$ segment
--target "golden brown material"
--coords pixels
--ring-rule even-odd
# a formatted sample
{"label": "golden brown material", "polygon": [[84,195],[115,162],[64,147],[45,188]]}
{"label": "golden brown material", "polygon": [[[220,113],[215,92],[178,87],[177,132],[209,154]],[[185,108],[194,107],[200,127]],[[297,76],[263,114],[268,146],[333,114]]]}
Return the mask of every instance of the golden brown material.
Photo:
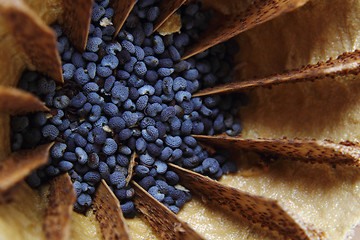
{"label": "golden brown material", "polygon": [[0,14],[9,29],[10,33],[15,40],[18,46],[18,50],[22,52],[28,59],[25,60],[29,66],[34,66],[38,71],[47,75],[59,82],[63,82],[61,63],[57,48],[55,34],[51,28],[46,25],[29,7],[20,0],[4,0],[0,2]]}
{"label": "golden brown material", "polygon": [[134,152],[131,156],[129,165],[128,170],[128,174],[126,178],[126,185],[127,187],[130,182],[134,174],[134,168],[136,164],[135,160],[137,156],[138,155]]}
{"label": "golden brown material", "polygon": [[198,240],[205,239],[202,237],[185,222],[177,218],[176,215],[161,203],[154,198],[147,192],[142,188],[135,182],[132,182],[135,192],[134,202],[138,210],[144,215],[146,219],[150,224],[160,235],[162,239],[180,239],[178,240],[186,239]]}
{"label": "golden brown material", "polygon": [[263,229],[267,229],[287,239],[326,239],[322,231],[317,231],[309,226],[288,210],[279,202],[275,200],[258,196],[230,187],[221,184],[215,181],[186,169],[184,169],[173,164],[169,164],[171,170],[175,171],[180,176],[180,183],[189,189],[195,194],[200,195],[203,201],[225,209],[233,214],[248,220],[252,224]]}
{"label": "golden brown material", "polygon": [[71,214],[73,209],[73,205],[76,200],[76,195],[70,178],[67,173],[56,177],[50,181],[50,186],[48,199],[49,201],[48,207],[46,208],[45,219],[43,227],[45,235],[45,239],[52,240],[65,240],[70,239],[71,221]]}
{"label": "golden brown material", "polygon": [[160,14],[156,20],[154,24],[154,28],[153,32],[154,32],[166,22],[186,1],[187,0],[174,0],[170,1],[166,0],[161,0],[159,3]]}
{"label": "golden brown material", "polygon": [[193,135],[197,140],[207,143],[220,146],[226,148],[236,148],[248,150],[252,150],[278,156],[284,156],[296,160],[312,163],[322,163],[334,165],[345,165],[349,166],[360,167],[360,163],[359,159],[360,153],[360,145],[357,143],[346,142],[336,143],[326,140],[323,141],[306,139],[285,139],[287,138],[279,139],[268,139],[264,138],[252,139],[247,139],[240,137],[231,137],[224,134],[222,135],[213,136]]}
{"label": "golden brown material", "polygon": [[111,0],[111,5],[114,10],[113,22],[115,29],[114,37],[118,36],[117,35],[120,31],[127,18],[137,1],[138,0],[125,0],[127,1],[121,0]]}
{"label": "golden brown material", "polygon": [[73,45],[81,52],[85,50],[87,41],[91,18],[91,13],[93,4],[93,0],[63,0],[63,15],[60,21],[62,27],[66,35],[70,40]]}
{"label": "golden brown material", "polygon": [[49,144],[45,144],[30,150],[22,150],[18,152],[13,153],[6,159],[0,163],[0,192],[6,191],[11,187],[23,179],[28,175],[35,169],[47,163],[49,155],[49,150],[53,143]]}
{"label": "golden brown material", "polygon": [[180,31],[182,26],[181,22],[181,18],[180,14],[176,13],[175,13],[169,17],[164,24],[161,25],[158,29],[158,33],[163,36],[164,36],[175,33],[179,33],[182,31]]}
{"label": "golden brown material", "polygon": [[286,72],[282,74],[278,74],[263,78],[230,83],[202,90],[193,95],[195,97],[216,94],[222,94],[226,93],[237,92],[245,89],[263,86],[277,85],[283,83],[305,81],[313,80],[321,78],[339,76],[354,74],[358,74],[360,71],[360,51],[356,50],[357,51],[342,54],[335,59],[331,59],[326,62],[320,62],[314,65],[308,65],[304,67],[299,69]]}
{"label": "golden brown material", "polygon": [[49,111],[44,102],[42,102],[39,98],[32,94],[15,88],[0,86],[0,114],[13,114],[11,115],[22,114],[38,111]]}
{"label": "golden brown material", "polygon": [[127,225],[125,224],[125,220],[122,213],[119,201],[114,194],[110,189],[104,180],[102,180],[99,185],[92,205],[93,210],[97,220],[100,224],[101,231],[103,236],[103,239],[108,240],[117,239],[122,240],[126,240],[130,239]]}
{"label": "golden brown material", "polygon": [[181,58],[186,59],[211,47],[227,40],[262,23],[266,22],[282,14],[293,10],[304,5],[309,0],[255,0],[245,11],[235,15],[222,17],[224,18],[220,20],[217,18],[215,19],[216,23],[211,27],[200,35],[200,40],[189,47]]}

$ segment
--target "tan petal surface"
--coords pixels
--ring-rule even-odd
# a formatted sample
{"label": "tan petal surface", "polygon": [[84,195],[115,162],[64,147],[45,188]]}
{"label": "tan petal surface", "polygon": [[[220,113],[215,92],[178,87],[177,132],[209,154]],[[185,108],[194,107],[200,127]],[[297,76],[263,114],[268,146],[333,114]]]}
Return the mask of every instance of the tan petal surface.
{"label": "tan petal surface", "polygon": [[342,54],[335,59],[331,59],[326,62],[320,62],[314,65],[308,65],[297,70],[289,71],[282,74],[278,74],[263,78],[258,79],[254,79],[230,83],[202,90],[193,95],[195,97],[216,94],[220,94],[236,92],[246,89],[263,86],[269,86],[276,85],[284,83],[292,82],[307,81],[322,78],[339,76],[355,74],[357,75],[360,71],[359,65],[360,63],[360,51],[356,50],[357,51]]}
{"label": "tan petal surface", "polygon": [[92,7],[93,3],[93,0],[63,0],[63,12],[62,16],[60,20],[61,25],[65,33],[69,38],[72,44],[80,51],[84,51],[86,46],[90,24]]}
{"label": "tan petal surface", "polygon": [[73,209],[73,205],[76,200],[76,195],[70,178],[67,173],[58,176],[51,180],[50,184],[48,200],[49,203],[46,209],[44,224],[45,239],[52,240],[65,240],[70,239],[71,225],[71,214]]}
{"label": "tan petal surface", "polygon": [[19,114],[24,114],[37,111],[46,111],[50,110],[44,105],[46,104],[39,99],[39,98],[32,94],[15,88],[0,86],[0,114],[13,114],[11,115]]}
{"label": "tan petal surface", "polygon": [[126,240],[130,239],[127,226],[123,215],[120,207],[120,203],[114,194],[110,189],[104,180],[102,180],[97,190],[95,198],[92,207],[97,220],[100,224],[101,231],[103,236],[103,239],[107,240],[116,239],[122,240]]}
{"label": "tan petal surface", "polygon": [[176,11],[187,1],[185,0],[176,0],[170,1],[164,0],[160,0],[159,4],[160,14],[156,21],[154,25],[154,32],[160,28]]}
{"label": "tan petal surface", "polygon": [[17,50],[22,52],[27,58],[25,62],[30,66],[34,66],[39,71],[51,77],[58,82],[63,82],[60,58],[57,50],[57,46],[54,32],[42,20],[21,0],[9,1],[11,0],[5,0],[0,3],[0,14],[3,19],[3,23],[8,29],[14,40],[13,44],[17,44]]}
{"label": "tan petal surface", "polygon": [[138,0],[130,0],[126,1],[112,0],[111,3],[112,7],[114,10],[113,25],[114,23],[115,31],[114,36],[118,36],[117,35],[120,31],[127,18],[137,1]]}
{"label": "tan petal surface", "polygon": [[52,144],[45,144],[30,150],[22,150],[18,152],[13,153],[6,159],[0,163],[0,192],[8,190],[9,188],[13,186],[17,183],[22,180],[28,175],[35,169],[41,166],[46,164],[48,162],[49,150]]}
{"label": "tan petal surface", "polygon": [[323,233],[312,228],[305,223],[298,217],[284,207],[282,203],[272,199],[265,198],[247,193],[234,188],[230,188],[219,183],[209,178],[182,168],[172,164],[170,164],[171,169],[179,175],[181,184],[190,189],[192,193],[200,195],[203,201],[211,204],[215,207],[220,207],[229,212],[238,216],[246,219],[250,222],[259,226],[264,230],[268,229],[272,232],[274,232],[283,238],[298,239],[325,239],[324,233]]}
{"label": "tan petal surface", "polygon": [[176,217],[177,216],[166,207],[155,199],[135,182],[131,185],[135,188],[135,196],[134,201],[137,208],[144,216],[148,220],[150,224],[160,235],[162,239],[190,239],[199,240],[204,239],[185,222]]}
{"label": "tan petal surface", "polygon": [[258,152],[270,154],[274,156],[278,155],[293,159],[299,160],[303,162],[318,163],[325,163],[333,166],[340,165],[345,165],[349,166],[360,167],[359,157],[360,159],[360,145],[357,143],[346,142],[337,144],[330,141],[324,141],[304,139],[268,139],[262,138],[252,139],[248,139],[241,137],[231,137],[224,134],[222,135],[214,136],[196,135],[192,135],[197,139],[212,145],[219,146],[230,149],[236,149],[253,150]]}
{"label": "tan petal surface", "polygon": [[135,159],[137,158],[137,154],[134,152],[131,156],[128,169],[128,174],[126,178],[126,184],[127,186],[130,182],[134,174],[134,168],[136,164]]}
{"label": "tan petal surface", "polygon": [[293,10],[305,4],[308,0],[268,0],[264,1],[260,0],[256,0],[243,12],[229,16],[224,17],[220,22],[218,18],[215,19],[216,23],[211,27],[200,35],[199,41],[188,47],[183,56],[184,60],[217,44],[225,41],[233,37],[258,25],[268,21],[282,14]]}

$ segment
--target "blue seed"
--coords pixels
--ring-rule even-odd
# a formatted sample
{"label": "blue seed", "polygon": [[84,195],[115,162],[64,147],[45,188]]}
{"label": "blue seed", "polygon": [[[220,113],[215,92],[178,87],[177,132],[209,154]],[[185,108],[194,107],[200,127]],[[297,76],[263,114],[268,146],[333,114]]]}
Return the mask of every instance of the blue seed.
{"label": "blue seed", "polygon": [[151,7],[148,9],[146,17],[148,21],[152,22],[156,20],[156,19],[159,15],[160,11],[159,7],[155,6]]}
{"label": "blue seed", "polygon": [[167,164],[161,161],[155,161],[154,165],[158,174],[164,174],[167,170]]}
{"label": "blue seed", "polygon": [[99,170],[101,177],[105,179],[106,180],[108,180],[110,176],[110,171],[108,165],[104,162],[100,162],[99,165]]}
{"label": "blue seed", "polygon": [[110,175],[110,183],[113,185],[117,185],[117,188],[121,188],[125,186],[126,182],[126,180],[124,174],[121,172],[115,172]]}
{"label": "blue seed", "polygon": [[141,165],[137,165],[134,169],[135,172],[137,176],[142,177],[146,176],[149,172],[149,168],[145,167],[147,166]]}
{"label": "blue seed", "polygon": [[116,55],[116,52],[120,52],[122,49],[121,45],[119,44],[121,43],[115,42],[113,43],[111,43],[106,46],[106,50],[105,48],[107,54],[109,54]]}
{"label": "blue seed", "polygon": [[106,114],[110,117],[112,117],[116,116],[119,112],[118,108],[115,104],[111,103],[106,103],[103,109],[104,113]]}
{"label": "blue seed", "polygon": [[89,75],[85,72],[84,68],[81,67],[77,69],[76,70],[74,74],[74,78],[76,82],[82,85],[84,85],[86,83],[90,80]]}
{"label": "blue seed", "polygon": [[135,54],[135,50],[136,52],[134,44],[128,40],[124,40],[121,42],[121,46],[125,49],[131,54]]}
{"label": "blue seed", "polygon": [[175,98],[178,103],[180,103],[184,101],[184,100],[186,101],[190,101],[191,97],[191,93],[186,91],[179,91],[175,94]]}
{"label": "blue seed", "polygon": [[125,110],[134,111],[136,108],[136,106],[131,99],[127,99],[123,105],[123,107]]}
{"label": "blue seed", "polygon": [[174,69],[172,68],[159,68],[157,72],[160,77],[164,77],[169,76],[174,72]]}
{"label": "blue seed", "polygon": [[141,61],[138,61],[134,66],[134,70],[136,75],[140,77],[144,77],[147,71],[147,69],[145,63]]}
{"label": "blue seed", "polygon": [[112,99],[114,99],[118,101],[123,102],[128,98],[129,94],[129,88],[122,85],[117,85],[113,87],[111,91],[112,95]]}
{"label": "blue seed", "polygon": [[104,145],[103,150],[103,152],[107,155],[111,155],[115,153],[117,149],[117,147],[118,147],[116,142],[114,142],[116,141],[110,138],[107,138]]}
{"label": "blue seed", "polygon": [[160,156],[160,159],[163,161],[168,161],[168,160],[171,156],[173,152],[173,150],[169,147],[165,147],[162,152]]}
{"label": "blue seed", "polygon": [[58,143],[55,143],[52,147],[50,151],[50,156],[53,158],[57,159],[62,158],[67,146],[65,145],[67,144],[60,143],[56,142]]}
{"label": "blue seed", "polygon": [[84,176],[84,181],[94,184],[98,183],[99,181],[100,183],[101,178],[100,174],[98,172],[94,171],[91,171],[87,172]]}
{"label": "blue seed", "polygon": [[140,155],[140,162],[145,165],[151,166],[153,163],[154,165],[155,159],[147,153]]}
{"label": "blue seed", "polygon": [[135,213],[132,213],[136,210],[135,209],[133,202],[129,201],[123,204],[121,204],[121,208],[123,213],[124,213],[125,216],[133,216],[131,215]]}
{"label": "blue seed", "polygon": [[104,7],[96,5],[95,4],[92,10],[92,15],[91,17],[92,21],[97,22],[102,18],[100,17],[103,17],[106,11]]}
{"label": "blue seed", "polygon": [[159,60],[159,64],[158,67],[167,68],[171,68],[173,65],[173,60],[172,62],[171,58],[162,58]]}
{"label": "blue seed", "polygon": [[67,161],[60,161],[59,164],[59,169],[64,172],[66,172],[72,169],[73,168],[73,164],[71,162]]}
{"label": "blue seed", "polygon": [[157,66],[159,63],[159,59],[153,56],[146,56],[144,59],[145,64],[150,67],[153,68],[157,67]]}
{"label": "blue seed", "polygon": [[151,187],[155,185],[156,183],[154,178],[150,176],[146,176],[148,177],[145,177],[139,181],[139,185],[146,190],[147,190]]}
{"label": "blue seed", "polygon": [[136,109],[140,111],[144,110],[146,107],[147,106],[149,97],[146,95],[139,97],[136,102]]}
{"label": "blue seed", "polygon": [[165,195],[159,192],[159,188],[157,186],[154,186],[150,187],[148,191],[150,195],[152,195],[156,200],[160,201],[160,202],[164,200],[165,196]]}
{"label": "blue seed", "polygon": [[82,193],[82,195],[81,193],[77,199],[77,201],[81,206],[85,206],[87,207],[91,205],[92,201],[91,197],[90,195],[86,193]]}
{"label": "blue seed", "polygon": [[153,48],[155,53],[159,55],[163,53],[165,49],[165,46],[162,39],[159,35],[155,35],[153,38]]}
{"label": "blue seed", "polygon": [[106,67],[98,66],[96,70],[98,75],[101,77],[105,77],[103,78],[109,77],[112,73],[112,69],[108,67]]}
{"label": "blue seed", "polygon": [[118,132],[125,128],[125,121],[120,117],[112,117],[111,119],[110,117],[109,123],[109,127],[115,131],[116,132]]}
{"label": "blue seed", "polygon": [[144,50],[140,47],[139,46],[135,46],[135,58],[136,56],[137,60],[141,61],[144,60],[145,54]]}
{"label": "blue seed", "polygon": [[173,66],[173,67],[175,71],[175,72],[179,73],[184,71],[190,69],[191,65],[188,61],[181,61],[177,63]]}
{"label": "blue seed", "polygon": [[175,172],[171,171],[167,171],[165,174],[165,178],[167,182],[169,185],[173,185],[173,186],[177,184],[179,180],[179,177]]}
{"label": "blue seed", "polygon": [[145,152],[146,148],[146,141],[141,137],[137,139],[136,142],[136,147],[137,153],[141,154]]}
{"label": "blue seed", "polygon": [[80,68],[78,67],[83,67],[85,66],[85,62],[84,59],[83,59],[81,54],[77,52],[76,52],[74,53],[73,54],[71,60],[71,62],[76,66],[74,67]]}
{"label": "blue seed", "polygon": [[55,176],[59,174],[60,172],[61,171],[57,168],[51,165],[49,166],[45,169],[45,173],[50,176]]}
{"label": "blue seed", "polygon": [[118,154],[116,157],[116,161],[119,165],[123,167],[127,167],[129,164],[129,159],[128,157],[121,154]]}
{"label": "blue seed", "polygon": [[204,171],[208,171],[210,174],[214,174],[219,170],[220,166],[217,160],[213,158],[209,158],[205,159],[202,163],[202,164]]}
{"label": "blue seed", "polygon": [[78,181],[74,181],[73,186],[77,197],[78,196],[81,194],[82,190],[82,186],[80,182]]}
{"label": "blue seed", "polygon": [[98,59],[98,55],[96,53],[92,52],[84,52],[82,55],[83,58],[88,61],[92,62],[96,62]]}
{"label": "blue seed", "polygon": [[147,128],[142,130],[142,135],[145,140],[149,142],[154,142],[158,137],[158,130],[153,126],[148,126]]}
{"label": "blue seed", "polygon": [[86,49],[91,52],[97,52],[99,50],[99,46],[102,42],[102,39],[98,37],[93,37],[88,39]]}
{"label": "blue seed", "polygon": [[133,133],[131,129],[126,128],[126,129],[121,130],[119,133],[119,138],[117,138],[121,141],[124,141],[128,139],[132,136],[132,132]]}
{"label": "blue seed", "polygon": [[93,105],[91,111],[89,118],[88,118],[90,122],[94,122],[98,120],[99,120],[99,119],[101,115],[101,107],[98,105]]}
{"label": "blue seed", "polygon": [[88,156],[86,152],[81,148],[80,147],[76,147],[75,152],[76,155],[78,159],[78,162],[83,165],[86,164],[87,160],[88,160]]}
{"label": "blue seed", "polygon": [[109,68],[114,69],[118,66],[119,62],[118,58],[114,55],[111,54],[104,56],[101,62],[101,65],[105,67],[111,67]]}
{"label": "blue seed", "polygon": [[161,115],[161,121],[165,122],[168,121],[169,118],[174,117],[175,117],[175,108],[171,106],[169,107],[167,107],[162,110]]}
{"label": "blue seed", "polygon": [[97,69],[96,64],[93,62],[89,62],[87,66],[87,71],[90,78],[93,79],[95,78]]}
{"label": "blue seed", "polygon": [[75,162],[77,159],[76,155],[74,154],[76,153],[70,152],[65,152],[63,156],[64,159],[71,162]]}
{"label": "blue seed", "polygon": [[47,124],[49,125],[45,125],[42,130],[42,134],[45,138],[49,138],[50,140],[54,140],[58,135],[59,134],[59,130],[53,125]]}
{"label": "blue seed", "polygon": [[62,66],[63,70],[63,76],[64,80],[69,80],[73,78],[76,68],[73,64],[69,63],[67,63]]}
{"label": "blue seed", "polygon": [[86,84],[85,84],[83,88],[84,92],[88,93],[93,92],[97,92],[99,90],[99,86],[94,82],[90,82]]}

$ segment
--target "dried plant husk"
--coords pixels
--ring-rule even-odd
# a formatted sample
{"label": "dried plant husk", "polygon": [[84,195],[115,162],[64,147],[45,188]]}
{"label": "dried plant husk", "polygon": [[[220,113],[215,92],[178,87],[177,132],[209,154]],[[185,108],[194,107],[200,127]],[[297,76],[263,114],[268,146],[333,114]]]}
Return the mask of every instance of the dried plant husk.
{"label": "dried plant husk", "polygon": [[[301,8],[256,27],[236,37],[240,44],[241,50],[236,61],[237,79],[248,79],[282,72],[309,64],[314,64],[359,48],[359,39],[360,21],[357,17],[360,12],[360,2],[353,0],[311,0]],[[329,138],[336,142],[359,140],[359,114],[360,110],[358,78],[345,76],[326,79],[312,83],[299,83],[272,87],[272,89],[255,89],[246,91],[250,98],[250,104],[240,109],[241,119],[244,127],[243,136],[247,138],[263,137],[268,138],[297,137],[322,139]],[[326,166],[313,166],[302,163],[281,159],[262,168],[261,161],[249,161],[256,159],[257,155],[238,154],[236,158],[240,166],[240,171],[235,174],[223,177],[220,182],[258,195],[282,200],[285,205],[315,227],[323,229],[331,239],[343,239],[360,219],[360,207],[358,202],[360,181],[358,172],[347,168],[333,168]],[[45,193],[32,190],[22,182],[14,189],[13,202],[6,204],[0,204],[0,231],[3,238],[34,239],[43,239],[42,225],[45,206]],[[208,239],[222,238],[225,230],[230,239],[264,239],[262,233],[255,232],[244,224],[195,199],[186,205],[178,216]],[[24,57],[13,44],[13,39],[7,35],[9,30],[0,16],[0,84],[15,86],[25,66]],[[76,239],[101,239],[101,230],[91,210],[86,217],[75,213],[72,217],[72,229],[71,238]],[[61,16],[61,1],[26,0],[30,7],[49,25]],[[229,15],[242,10],[249,1],[225,0],[206,0],[205,6],[215,8]],[[9,115],[0,115],[0,160],[6,158],[10,152]],[[139,219],[127,220],[131,231],[136,232],[131,236],[157,238],[149,235],[148,225],[139,223]]]}

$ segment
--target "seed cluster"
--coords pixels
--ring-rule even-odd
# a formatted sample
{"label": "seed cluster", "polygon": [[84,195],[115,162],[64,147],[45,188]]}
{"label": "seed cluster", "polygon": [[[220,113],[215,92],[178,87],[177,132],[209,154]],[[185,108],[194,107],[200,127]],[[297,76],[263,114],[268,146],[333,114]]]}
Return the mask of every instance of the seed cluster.
{"label": "seed cluster", "polygon": [[133,154],[137,156],[133,179],[137,182],[155,198],[176,213],[191,197],[189,192],[178,186],[179,177],[175,172],[168,170],[167,163],[173,163],[211,177],[217,179],[225,173],[236,171],[236,165],[227,159],[226,153],[209,154],[190,134],[205,134],[212,135],[225,132],[229,135],[235,136],[241,132],[241,125],[233,118],[237,110],[235,106],[246,104],[246,98],[242,95],[236,100],[230,96],[215,96],[193,99],[192,94],[201,89],[232,80],[232,59],[237,50],[237,45],[230,41],[211,48],[185,61],[180,59],[185,49],[191,42],[198,40],[200,32],[206,29],[211,13],[200,10],[200,3],[193,3],[180,9],[182,20],[182,32],[164,36],[153,32],[153,23],[159,15],[160,11],[155,0],[140,0],[133,9],[120,32],[113,41],[115,29],[111,22],[114,12],[107,0],[94,2],[88,40],[85,53],[77,52],[71,45],[59,26],[53,26],[58,38],[58,49],[62,59],[63,76],[65,81],[63,86],[57,87],[54,81],[35,72],[28,72],[23,75],[19,87],[38,95],[51,110],[50,113],[35,113],[30,115],[12,117],[12,147],[14,151],[24,148],[30,148],[45,142],[56,141],[51,150],[48,164],[34,172],[26,180],[33,188],[62,172],[69,172],[78,199],[73,208],[79,212],[84,212],[92,204],[92,197],[100,180],[104,179],[118,198],[125,216],[132,217],[136,213],[132,199],[134,192],[132,188],[126,184],[130,159]]}

